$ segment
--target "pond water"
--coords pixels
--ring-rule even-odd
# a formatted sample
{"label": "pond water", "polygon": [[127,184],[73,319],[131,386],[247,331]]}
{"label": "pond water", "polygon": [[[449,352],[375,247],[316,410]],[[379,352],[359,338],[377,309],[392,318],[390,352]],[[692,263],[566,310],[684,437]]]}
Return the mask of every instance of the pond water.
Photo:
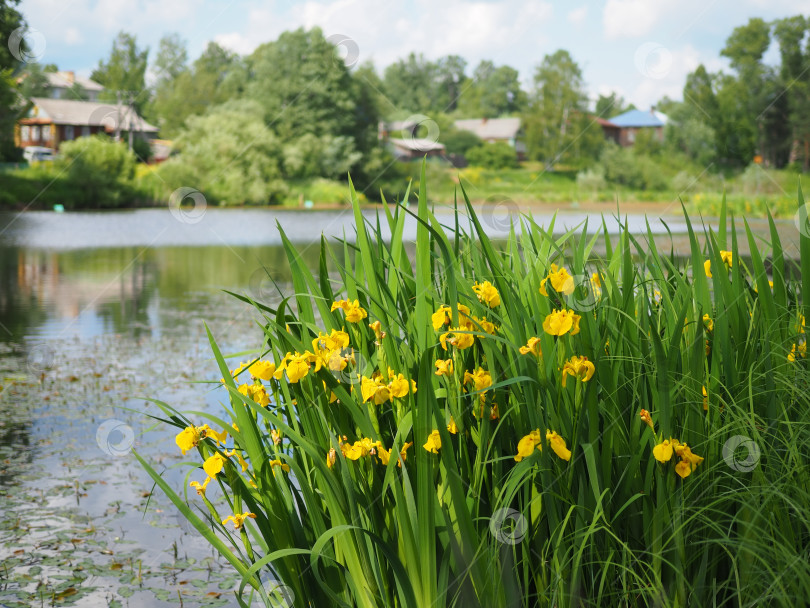
{"label": "pond water", "polygon": [[[351,236],[354,221],[348,209],[319,212],[207,209],[194,213],[151,209],[127,212],[0,215],[0,594],[0,607],[48,605],[157,607],[182,606],[237,606],[231,592],[238,579],[177,515],[174,508],[159,491],[151,495],[152,483],[133,457],[134,449],[159,468],[177,490],[188,484],[184,476],[191,467],[174,467],[183,460],[171,434],[146,415],[159,413],[147,397],[160,399],[183,410],[217,410],[224,397],[202,324],[206,321],[224,353],[237,353],[258,347],[260,339],[255,310],[222,291],[226,288],[269,303],[277,297],[273,282],[283,285],[290,280],[275,222],[280,224],[314,267],[319,236]],[[503,208],[482,212],[482,221],[493,236],[504,236],[510,224]],[[569,212],[558,219],[558,226],[573,227],[588,217],[593,227],[602,218]],[[628,223],[636,233],[646,229],[642,216],[628,216]],[[666,223],[673,232],[684,231],[682,219],[674,218]],[[405,235],[414,238],[416,223],[409,219]],[[655,220],[653,231],[664,232],[664,225]],[[445,211],[438,217],[449,222],[451,215]]]}

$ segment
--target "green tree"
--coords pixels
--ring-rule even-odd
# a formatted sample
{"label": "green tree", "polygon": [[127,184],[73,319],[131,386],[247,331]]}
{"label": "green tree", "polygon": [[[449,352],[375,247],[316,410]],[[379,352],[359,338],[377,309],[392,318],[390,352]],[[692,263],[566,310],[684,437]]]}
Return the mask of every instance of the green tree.
{"label": "green tree", "polygon": [[590,118],[587,109],[587,97],[580,68],[568,52],[564,50],[558,50],[554,54],[545,56],[534,75],[534,89],[529,96],[529,106],[524,118],[528,154],[531,158],[544,161],[549,166],[558,163],[582,164],[597,157],[604,142],[602,131],[598,124]]}
{"label": "green tree", "polygon": [[49,82],[47,74],[41,65],[37,63],[32,63],[27,65],[25,71],[20,77],[20,82],[19,91],[22,96],[27,99],[34,97],[45,97],[49,96]]}
{"label": "green tree", "polygon": [[632,104],[627,104],[623,97],[612,91],[610,95],[600,95],[596,102],[595,111],[596,115],[604,119],[610,119],[636,107]]}
{"label": "green tree", "polygon": [[203,192],[210,202],[220,202],[224,204],[266,204],[280,201],[287,190],[281,173],[282,157],[279,141],[263,121],[263,108],[258,102],[250,100],[233,100],[211,108],[203,115],[189,117],[184,131],[175,141],[179,154],[160,165],[159,173],[171,191],[181,187],[189,187]]}
{"label": "green tree", "polygon": [[441,111],[446,108],[439,107],[436,92],[436,64],[428,60],[421,54],[410,53],[407,58],[396,61],[386,68],[383,80],[385,87],[385,93],[392,102],[406,114],[422,113],[427,114],[435,110]]}
{"label": "green tree", "polygon": [[16,158],[19,153],[15,148],[13,139],[14,125],[21,110],[15,90],[16,84],[15,74],[19,66],[18,58],[12,54],[8,41],[13,31],[24,25],[23,17],[15,8],[18,4],[18,0],[0,0],[0,56],[0,159],[5,160]]}
{"label": "green tree", "polygon": [[497,67],[490,61],[485,60],[480,62],[473,73],[472,81],[463,92],[460,108],[461,113],[472,118],[492,118],[509,115],[513,115],[522,111],[526,104],[526,93],[521,89],[518,71],[507,65]]}
{"label": "green tree", "polygon": [[188,116],[202,115],[208,108],[243,96],[247,77],[247,69],[244,61],[236,54],[224,49],[212,41],[190,68],[183,62],[186,56],[185,43],[174,34],[161,39],[160,49],[153,68],[158,76],[151,101],[145,114],[161,128],[161,134],[167,137],[173,137],[180,133]]}
{"label": "green tree", "polygon": [[148,99],[148,92],[145,85],[145,76],[147,67],[149,48],[139,49],[135,35],[122,31],[114,39],[110,55],[106,61],[99,61],[97,68],[91,73],[91,79],[106,87],[100,95],[100,99],[107,101],[118,101],[118,95],[121,94],[121,101],[125,103],[131,102],[139,112]]}
{"label": "green tree", "polygon": [[[780,109],[787,110],[788,119],[785,124],[777,124],[783,128],[782,133],[784,144],[780,151],[785,155],[789,156],[792,149],[794,155],[801,163],[804,171],[810,170],[810,40],[802,49],[802,45],[810,25],[810,19],[802,16],[795,16],[777,21],[774,27],[774,37],[778,40],[781,58],[779,96],[774,102],[785,101]],[[773,129],[776,125],[770,123],[769,128]]]}
{"label": "green tree", "polygon": [[[318,162],[322,168],[326,157],[331,158],[327,165],[343,171],[360,167],[364,152],[368,152],[377,134],[378,115],[375,104],[375,97],[365,84],[352,78],[336,47],[325,39],[319,27],[307,31],[303,29],[283,33],[277,41],[263,44],[247,59],[252,77],[245,94],[262,105],[264,119],[285,146],[301,147],[297,141],[305,135],[313,135],[321,140],[324,155]],[[334,157],[342,152],[342,160]],[[308,138],[309,146],[313,138]]]}

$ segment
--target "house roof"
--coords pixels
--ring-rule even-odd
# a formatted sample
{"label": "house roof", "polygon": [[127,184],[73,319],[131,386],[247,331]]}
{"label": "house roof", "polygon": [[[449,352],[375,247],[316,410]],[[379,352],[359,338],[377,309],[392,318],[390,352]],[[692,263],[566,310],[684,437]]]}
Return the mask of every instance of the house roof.
{"label": "house roof", "polygon": [[119,120],[123,130],[130,126],[130,120],[134,131],[141,132],[157,132],[158,128],[148,123],[127,107],[95,102],[44,98],[31,98],[34,106],[29,113],[29,118],[47,118],[56,124],[80,126],[101,126],[108,130],[113,130]]}
{"label": "house roof", "polygon": [[595,117],[595,121],[600,125],[603,127],[614,128],[619,128],[619,126],[612,122],[608,120],[604,119],[600,117]]}
{"label": "house roof", "polygon": [[52,72],[46,73],[50,87],[68,88],[72,87],[74,83],[79,85],[87,91],[101,91],[105,88],[100,84],[88,78],[76,76],[71,72]]}
{"label": "house roof", "polygon": [[402,139],[392,138],[388,141],[395,146],[406,150],[418,152],[438,151],[442,151],[446,148],[444,145],[429,139],[411,138],[413,139]]}
{"label": "house roof", "polygon": [[454,124],[457,129],[464,130],[472,132],[480,138],[485,140],[492,139],[511,139],[517,136],[521,128],[521,122],[520,118],[503,118],[487,119],[483,118],[481,119],[469,119],[457,120]]}
{"label": "house roof", "polygon": [[632,127],[663,127],[667,122],[669,117],[652,109],[648,111],[636,110],[630,110],[610,119],[613,124],[621,128]]}

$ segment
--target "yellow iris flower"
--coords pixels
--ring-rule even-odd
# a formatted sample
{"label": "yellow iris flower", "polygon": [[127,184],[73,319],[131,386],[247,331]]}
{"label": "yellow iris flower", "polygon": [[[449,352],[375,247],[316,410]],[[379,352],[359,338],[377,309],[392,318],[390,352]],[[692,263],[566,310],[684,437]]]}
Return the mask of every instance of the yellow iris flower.
{"label": "yellow iris flower", "polygon": [[589,381],[595,373],[595,367],[593,363],[589,361],[586,356],[573,356],[565,363],[562,372],[562,385],[566,386],[566,379],[569,374],[585,382]]}
{"label": "yellow iris flower", "polygon": [[479,285],[477,282],[473,285],[472,289],[476,294],[480,302],[481,302],[492,308],[499,306],[501,302],[500,296],[498,291],[489,281],[485,281]]}
{"label": "yellow iris flower", "polygon": [[435,375],[440,376],[445,376],[449,377],[453,375],[454,371],[454,365],[452,359],[445,359],[447,360],[438,359],[435,363],[436,368]]}
{"label": "yellow iris flower", "polygon": [[367,311],[360,306],[358,298],[353,301],[347,300],[334,301],[331,307],[331,312],[341,308],[344,312],[346,321],[352,323],[357,323],[368,317]]}
{"label": "yellow iris flower", "polygon": [[530,337],[526,345],[519,348],[519,352],[524,355],[531,353],[532,354],[539,359],[542,357],[541,339],[537,337]]}
{"label": "yellow iris flower", "polygon": [[515,461],[520,462],[525,458],[531,456],[535,450],[543,451],[542,450],[540,429],[536,429],[525,436],[518,442],[517,453],[514,458]]}
{"label": "yellow iris flower", "polygon": [[546,438],[549,444],[558,457],[566,461],[570,461],[572,453],[567,447],[565,440],[554,431],[547,430]]}
{"label": "yellow iris flower", "polygon": [[555,264],[551,264],[551,269],[547,277],[542,280],[540,286],[539,291],[544,296],[548,296],[546,288],[546,282],[550,281],[552,286],[557,293],[569,295],[573,292],[575,286],[573,278],[565,268],[558,268]]}
{"label": "yellow iris flower", "polygon": [[579,333],[579,324],[581,317],[572,310],[559,310],[555,309],[553,312],[547,315],[543,323],[543,328],[546,333],[555,336],[562,336],[569,332],[573,335]]}
{"label": "yellow iris flower", "polygon": [[242,527],[245,520],[249,518],[255,519],[256,517],[255,513],[250,512],[246,512],[242,514],[235,514],[226,518],[222,520],[222,524],[226,525],[228,521],[232,521],[234,525],[234,529],[238,530]]}
{"label": "yellow iris flower", "polygon": [[227,460],[223,455],[217,452],[204,461],[203,468],[207,475],[212,478],[222,471]]}
{"label": "yellow iris flower", "polygon": [[425,444],[423,445],[424,449],[432,453],[437,454],[442,445],[440,435],[438,430],[433,430],[429,436]]}

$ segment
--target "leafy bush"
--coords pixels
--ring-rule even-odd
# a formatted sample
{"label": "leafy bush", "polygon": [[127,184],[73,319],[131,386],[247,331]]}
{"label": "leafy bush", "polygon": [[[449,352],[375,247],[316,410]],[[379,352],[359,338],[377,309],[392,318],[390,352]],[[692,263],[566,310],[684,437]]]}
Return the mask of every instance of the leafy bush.
{"label": "leafy bush", "polygon": [[466,155],[470,149],[480,146],[482,142],[480,138],[470,131],[457,129],[453,127],[446,130],[442,130],[440,137],[440,141],[445,145],[445,149],[448,154]]}
{"label": "leafy bush", "polygon": [[597,192],[606,188],[607,182],[605,178],[604,170],[601,166],[597,166],[578,172],[576,178],[578,187],[584,190],[588,190],[593,192]]}
{"label": "leafy bush", "polygon": [[136,159],[123,142],[114,142],[103,134],[65,142],[60,146],[59,155],[54,164],[55,170],[63,176],[65,181],[71,187],[72,195],[62,203],[68,208],[83,207],[117,207],[132,203],[135,197],[133,182],[135,171]]}
{"label": "leafy bush", "polygon": [[605,146],[600,158],[600,163],[604,170],[605,177],[609,182],[640,190],[663,190],[667,185],[661,169],[650,157],[636,155],[631,149],[618,146],[613,143]]}
{"label": "leafy bush", "polygon": [[262,120],[261,105],[252,101],[233,101],[212,108],[203,116],[192,116],[186,122],[186,131],[175,141],[180,153],[160,165],[159,173],[168,185],[168,191],[163,193],[166,199],[173,190],[182,187],[191,187],[204,193],[211,201],[226,204],[266,204],[280,201],[288,189],[282,178],[280,153],[278,141]]}
{"label": "leafy bush", "polygon": [[[465,204],[473,235],[464,234],[465,217],[445,231],[428,208],[424,174],[420,185],[415,256],[410,256],[402,239],[407,212],[398,206],[378,220],[366,221],[355,198],[356,240],[334,249],[323,239],[320,277],[313,276],[282,232],[294,282],[288,298],[255,306],[264,328],[255,357],[231,371],[209,332],[218,371],[212,379],[226,403],[222,416],[178,411],[156,401],[178,433],[177,446],[199,463],[188,473],[197,492],[189,504],[144,460],[145,469],[202,536],[231,562],[241,578],[240,606],[251,605],[251,594],[274,606],[282,598],[288,606],[484,606],[745,605],[794,606],[810,587],[810,489],[806,447],[810,442],[810,384],[804,320],[810,310],[810,237],[800,235],[802,282],[784,257],[776,232],[770,253],[749,231],[750,261],[741,258],[737,233],[727,233],[724,209],[718,233],[700,241],[689,225],[690,258],[660,257],[663,246],[650,236],[604,235],[606,259],[593,254],[594,241],[584,232],[560,237],[526,219],[501,250],[494,247],[469,201]],[[262,576],[279,579],[270,600]],[[216,485],[224,491],[223,501],[205,492]],[[328,260],[336,260],[339,277],[328,274]],[[769,253],[769,276],[762,260]]]}
{"label": "leafy bush", "polygon": [[470,165],[482,167],[489,169],[505,169],[517,166],[517,159],[515,151],[509,144],[502,142],[496,142],[494,143],[485,143],[468,150],[466,158]]}

